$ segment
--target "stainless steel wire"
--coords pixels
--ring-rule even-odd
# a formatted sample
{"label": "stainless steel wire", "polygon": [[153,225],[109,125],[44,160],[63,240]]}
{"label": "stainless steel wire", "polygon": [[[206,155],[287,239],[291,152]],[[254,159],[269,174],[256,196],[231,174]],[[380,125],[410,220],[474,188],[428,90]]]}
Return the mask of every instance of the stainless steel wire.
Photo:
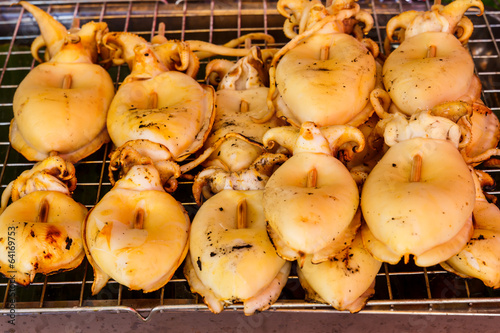
{"label": "stainless steel wire", "polygon": [[[134,32],[150,39],[157,30],[160,21],[166,24],[166,37],[174,39],[200,39],[220,44],[248,32],[256,31],[270,33],[277,39],[274,47],[282,47],[288,40],[281,31],[284,20],[276,10],[276,0],[202,1],[133,1],[110,0],[106,1],[31,1],[46,10],[68,27],[76,16],[83,22],[91,20],[108,22],[110,30]],[[45,277],[39,275],[29,287],[16,289],[17,313],[108,311],[133,311],[146,321],[154,312],[169,311],[208,311],[198,295],[192,295],[181,271],[177,272],[169,283],[159,291],[146,294],[128,290],[112,280],[97,296],[91,296],[90,289],[93,280],[92,267],[85,261],[75,270]],[[384,264],[376,279],[376,292],[363,311],[379,313],[447,314],[451,313],[468,315],[482,313],[500,316],[500,292],[487,288],[479,280],[464,280],[437,267],[421,268],[407,264],[390,265]],[[20,7],[4,1],[0,3],[0,112],[0,191],[21,173],[33,165],[11,148],[8,139],[8,132],[12,111],[12,96],[18,84],[35,64],[28,47],[39,32],[38,27],[30,15]],[[500,112],[500,69],[498,39],[500,35],[500,12],[488,9],[482,17],[476,17],[473,12],[467,14],[476,27],[468,46],[475,61],[477,73],[483,84],[483,100],[494,112]],[[78,184],[73,197],[91,209],[111,187],[106,173],[110,146],[106,146],[76,165]],[[427,1],[359,0],[361,7],[368,9],[374,15],[375,27],[368,35],[382,48],[386,22],[391,17],[407,9],[426,10],[432,5]],[[306,303],[297,276],[292,274],[280,298],[270,311],[335,311],[330,305]],[[191,181],[181,181],[176,196],[192,217],[196,212],[196,206],[190,191]],[[8,313],[10,281],[2,277],[0,281],[0,293],[4,295],[0,313]],[[119,67],[110,70],[117,87],[128,71]],[[499,171],[489,171],[498,180]],[[242,305],[236,304],[229,308],[240,310]],[[498,191],[492,189],[491,194],[498,195]]]}

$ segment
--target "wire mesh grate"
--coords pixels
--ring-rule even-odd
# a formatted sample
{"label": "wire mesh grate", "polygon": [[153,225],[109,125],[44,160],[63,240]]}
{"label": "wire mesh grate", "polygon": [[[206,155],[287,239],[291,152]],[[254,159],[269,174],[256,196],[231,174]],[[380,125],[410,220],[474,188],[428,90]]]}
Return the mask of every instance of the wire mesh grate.
{"label": "wire mesh grate", "polygon": [[[271,47],[281,47],[288,41],[282,30],[284,19],[276,10],[276,0],[204,1],[109,1],[31,1],[36,5],[46,10],[68,28],[75,17],[79,18],[82,24],[88,21],[106,21],[111,31],[130,31],[150,39],[162,21],[166,26],[165,35],[171,39],[202,40],[220,44],[249,32],[264,32],[273,35],[277,42]],[[166,286],[157,291],[149,293],[131,291],[111,280],[97,296],[92,296],[90,289],[93,279],[92,267],[85,260],[77,269],[45,277],[38,274],[30,287],[16,287],[17,312],[41,312],[96,311],[134,311],[144,316],[156,311],[175,310],[207,310],[200,297],[192,294],[180,269]],[[500,292],[484,286],[480,281],[462,279],[436,266],[423,269],[410,264],[384,265],[376,278],[376,292],[362,312],[459,313],[466,314],[483,313],[500,314]],[[0,2],[0,115],[0,191],[23,171],[34,166],[10,147],[8,135],[12,111],[12,97],[19,83],[35,64],[29,49],[31,43],[40,32],[34,19],[19,6],[11,6],[11,2]],[[483,85],[483,100],[496,114],[500,113],[500,71],[498,39],[500,35],[500,11],[488,10],[479,18],[473,11],[467,14],[474,24],[475,29],[468,46],[475,62],[477,73]],[[111,148],[109,144],[76,165],[77,187],[72,197],[91,209],[111,187],[107,174],[108,155]],[[360,7],[371,10],[376,23],[368,36],[379,44],[382,50],[386,23],[392,17],[405,10],[428,10],[432,4],[426,1],[359,0]],[[283,311],[335,311],[331,306],[304,302],[304,293],[296,275],[292,274],[280,298],[272,309]],[[174,195],[183,204],[192,219],[197,209],[191,193],[191,181],[182,181]],[[0,295],[4,295],[0,313],[8,313],[10,281],[2,276],[0,280]],[[127,67],[109,69],[117,87],[127,73]],[[499,172],[492,170],[491,174],[497,181]],[[489,194],[499,195],[499,191],[493,190]],[[235,304],[231,308],[240,309],[241,305]]]}

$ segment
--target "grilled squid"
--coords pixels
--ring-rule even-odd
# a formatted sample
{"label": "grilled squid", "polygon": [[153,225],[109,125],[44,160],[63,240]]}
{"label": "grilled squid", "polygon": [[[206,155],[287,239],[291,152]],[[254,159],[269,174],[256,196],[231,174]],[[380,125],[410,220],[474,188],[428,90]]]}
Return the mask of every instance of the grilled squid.
{"label": "grilled squid", "polygon": [[[481,181],[478,175],[479,171],[471,169],[476,189],[476,199],[473,211],[474,223],[474,231],[470,240],[467,244],[461,251],[444,262],[440,265],[447,270],[465,278],[478,278],[486,285],[493,288],[500,288],[500,261],[498,257],[498,252],[500,249],[500,210],[494,203],[488,202],[483,192]],[[490,184],[494,182],[490,179]]]}
{"label": "grilled squid", "polygon": [[[297,273],[300,282],[306,293],[306,300],[330,304],[336,309],[341,311],[346,310],[353,312],[358,312],[364,307],[367,301],[375,292],[375,278],[381,267],[382,263],[374,258],[364,247],[360,233],[359,232],[351,245],[334,257],[324,262],[318,264],[314,264],[309,260],[305,260],[303,267],[297,266]],[[360,213],[358,213],[356,218],[360,219]]]}
{"label": "grilled squid", "polygon": [[258,311],[262,311],[270,307],[278,298],[287,281],[291,266],[291,262],[286,261],[278,256],[266,232],[266,221],[262,206],[262,190],[237,191],[231,190],[224,190],[207,200],[201,207],[193,220],[190,236],[190,249],[184,268],[184,273],[193,292],[199,293],[212,312],[219,313],[227,306],[235,302],[243,302],[245,315],[250,315]]}
{"label": "grilled squid", "polygon": [[273,173],[267,182],[264,191],[263,206],[268,225],[268,232],[280,256],[288,260],[299,259],[302,264],[307,255],[311,254],[311,262],[316,263],[328,260],[347,247],[352,241],[359,226],[359,220],[353,219],[358,208],[359,198],[358,187],[345,166],[335,157],[339,151],[354,146],[354,151],[362,151],[364,144],[363,134],[356,128],[344,125],[337,125],[319,128],[312,123],[305,122],[300,130],[294,127],[281,127],[269,130],[264,137],[264,144],[268,146],[275,142],[293,152],[292,156]]}
{"label": "grilled squid", "polygon": [[[171,70],[163,63],[153,49],[153,45],[147,42],[140,36],[129,33],[109,33],[103,37],[103,45],[112,50],[111,54],[117,57],[114,61],[119,64],[124,61],[129,65],[131,72],[124,80],[117,92],[110,106],[107,119],[107,126],[112,142],[119,147],[130,141],[147,140],[162,146],[172,161],[181,161],[201,147],[212,126],[214,117],[214,93],[213,88],[200,84],[190,76],[182,72]],[[172,51],[175,55],[177,50]]]}
{"label": "grilled squid", "polygon": [[100,36],[108,30],[107,25],[102,22],[90,22],[77,29],[68,30],[61,24],[44,11],[22,0],[20,4],[35,17],[40,27],[41,35],[32,45],[32,54],[39,62],[38,49],[42,46],[46,46],[46,57],[48,61],[38,65],[28,73],[16,90],[13,101],[14,118],[11,122],[9,137],[12,147],[18,151],[29,160],[40,161],[51,155],[58,154],[66,160],[74,163],[96,151],[105,143],[110,140],[106,128],[106,117],[109,106],[114,95],[114,85],[107,71],[96,63],[98,59],[98,51]]}
{"label": "grilled squid", "polygon": [[387,57],[383,67],[383,78],[384,84],[397,110],[407,115],[411,115],[418,110],[428,110],[442,103],[460,101],[471,103],[479,99],[481,91],[481,82],[474,72],[474,62],[469,52],[464,46],[467,42],[473,30],[472,22],[463,14],[471,7],[478,7],[481,15],[484,9],[482,2],[478,0],[456,0],[445,6],[438,4],[432,6],[431,10],[427,12],[407,11],[390,19],[387,25],[387,36],[389,41],[398,40],[401,44]]}
{"label": "grilled squid", "polygon": [[[92,287],[92,294],[97,294],[111,278],[133,290],[141,290],[149,292],[159,289],[169,281],[186,256],[188,245],[190,221],[182,205],[164,190],[162,178],[168,179],[172,176],[161,175],[152,159],[145,156],[134,165],[131,165],[125,175],[115,183],[114,187],[99,201],[86,217],[83,231],[85,251],[94,271],[94,281]],[[115,158],[124,158],[119,155]]]}
{"label": "grilled squid", "polygon": [[[282,15],[286,17],[285,31],[292,40],[274,55],[270,69],[270,88],[267,100],[270,116],[275,112],[297,128],[306,121],[313,122],[320,127],[355,122],[356,126],[369,118],[373,110],[369,102],[369,94],[375,88],[377,71],[375,58],[378,54],[378,46],[370,40],[351,36],[360,22],[364,23],[364,33],[368,32],[373,25],[373,19],[368,13],[360,9],[359,4],[349,0],[339,0],[326,7],[316,0],[280,0],[278,4],[278,9]],[[298,28],[298,34],[294,33],[294,27]]]}
{"label": "grilled squid", "polygon": [[475,199],[475,186],[468,167],[458,149],[461,144],[462,132],[459,126],[451,119],[434,115],[429,111],[420,111],[409,118],[400,113],[392,114],[381,120],[378,125],[383,133],[384,142],[390,147],[370,173],[364,183],[361,196],[361,208],[366,224],[362,228],[363,242],[372,255],[382,261],[395,264],[403,257],[406,263],[413,254],[415,263],[419,266],[431,266],[446,260],[460,251],[470,239],[473,230],[472,215]]}
{"label": "grilled squid", "polygon": [[[85,256],[81,234],[83,222],[87,213],[86,207],[72,199],[70,195],[76,186],[75,170],[72,164],[64,161],[61,157],[53,156],[35,164],[33,168],[25,171],[15,180],[10,183],[2,195],[2,202],[0,218],[0,272],[9,277],[14,277],[17,284],[26,285],[31,283],[37,273],[48,275],[54,273],[73,269],[80,265]],[[10,198],[13,202],[8,204]]]}
{"label": "grilled squid", "polygon": [[[235,189],[240,190],[255,189],[263,189],[266,182],[275,167],[285,161],[287,156],[280,153],[267,153],[262,144],[262,138],[268,129],[284,125],[286,123],[274,116],[264,122],[255,121],[268,111],[265,101],[269,88],[266,86],[268,82],[267,61],[274,54],[275,50],[261,50],[254,46],[246,56],[234,63],[227,60],[217,59],[210,62],[207,66],[207,75],[212,81],[221,77],[216,94],[216,114],[212,131],[205,143],[204,147],[205,151],[211,150],[211,155],[201,164],[206,168],[194,177],[193,192],[196,201],[201,205],[201,195],[207,198],[223,189]],[[235,133],[241,135],[231,136]]]}

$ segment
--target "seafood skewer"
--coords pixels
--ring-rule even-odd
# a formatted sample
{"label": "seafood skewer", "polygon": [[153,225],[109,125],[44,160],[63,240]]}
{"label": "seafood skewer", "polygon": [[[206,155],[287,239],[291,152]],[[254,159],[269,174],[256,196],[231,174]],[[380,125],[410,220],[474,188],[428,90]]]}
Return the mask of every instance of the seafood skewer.
{"label": "seafood skewer", "polygon": [[114,187],[99,201],[86,217],[83,230],[84,244],[87,257],[94,270],[94,281],[92,287],[92,294],[97,294],[111,278],[131,289],[149,292],[159,289],[169,281],[184,259],[188,250],[188,244],[190,221],[182,205],[166,192],[159,172],[151,159],[144,157],[136,164],[130,167],[126,175],[116,182]]}
{"label": "seafood skewer", "polygon": [[269,147],[273,141],[293,152],[293,156],[281,165],[271,176],[265,186],[263,204],[268,226],[268,232],[280,256],[288,260],[298,259],[302,264],[309,253],[314,264],[330,259],[350,245],[359,227],[359,220],[353,219],[358,208],[359,198],[358,187],[347,169],[335,156],[345,145],[353,147],[354,152],[364,148],[364,136],[357,128],[345,125],[336,125],[320,128],[306,121],[300,130],[290,126],[271,129],[264,135],[264,144]]}
{"label": "seafood skewer", "polygon": [[[483,2],[476,0],[456,0],[445,6],[438,4],[434,5],[429,12],[408,11],[390,19],[387,25],[387,38],[392,42],[397,34],[401,44],[392,52],[388,55],[383,67],[383,79],[385,87],[394,103],[392,107],[409,116],[419,110],[428,110],[443,103],[459,101],[472,103],[480,99],[481,85],[479,78],[474,74],[474,62],[468,50],[464,47],[473,31],[472,23],[464,14],[470,7],[478,7],[480,16],[484,10]],[[461,31],[458,38],[454,35],[457,31]]]}
{"label": "seafood skewer", "polygon": [[363,241],[367,249],[379,260],[395,264],[403,257],[406,263],[412,254],[416,264],[420,266],[431,266],[446,260],[461,250],[469,240],[473,231],[472,214],[475,198],[475,188],[469,169],[458,150],[462,137],[460,127],[452,120],[434,115],[429,111],[421,111],[408,118],[400,113],[391,114],[379,122],[378,126],[383,134],[384,141],[390,147],[370,173],[364,182],[361,195],[361,207],[366,223],[362,228]]}
{"label": "seafood skewer", "polygon": [[[276,111],[279,117],[284,117],[291,124],[299,128],[306,121],[313,122],[318,126],[325,126],[341,124],[347,124],[352,121],[356,121],[356,126],[369,118],[373,110],[369,102],[369,95],[376,85],[377,67],[375,59],[378,55],[378,47],[372,40],[353,37],[350,33],[356,30],[352,21],[365,23],[364,33],[368,32],[373,25],[373,18],[353,1],[347,0],[339,0],[326,7],[316,0],[281,0],[278,4],[278,11],[287,18],[284,31],[293,39],[275,54],[270,67],[270,88],[267,100],[269,112],[265,119]],[[291,31],[295,25],[299,28],[298,35]]]}
{"label": "seafood skewer", "polygon": [[[15,275],[15,281],[22,285],[29,285],[38,273],[49,275],[57,272],[74,269],[81,263],[85,256],[82,237],[82,224],[87,213],[85,206],[73,200],[70,196],[76,185],[75,170],[72,164],[64,161],[61,157],[54,156],[37,163],[32,169],[24,171],[18,178],[10,183],[2,195],[2,203],[0,211],[0,242],[2,251],[0,251],[0,272],[6,276]],[[13,203],[8,204],[10,197]]]}
{"label": "seafood skewer", "polygon": [[46,45],[48,61],[40,64],[31,70],[16,90],[13,102],[14,117],[11,123],[9,137],[12,147],[32,161],[38,161],[57,153],[67,161],[74,163],[94,152],[110,140],[106,128],[106,117],[109,106],[114,95],[114,85],[107,71],[97,64],[100,38],[108,29],[106,23],[89,22],[78,29],[68,30],[61,24],[44,11],[24,1],[19,3],[36,18],[42,34],[32,45],[32,54],[36,59],[41,60],[38,56],[38,49],[42,46]]}
{"label": "seafood skewer", "polygon": [[201,294],[205,302],[213,313],[220,313],[226,305],[239,301],[243,302],[245,315],[249,315],[269,308],[278,298],[287,280],[291,268],[291,264],[278,256],[266,233],[266,223],[262,206],[262,190],[237,191],[232,190],[224,190],[207,200],[201,207],[193,221],[190,237],[190,250],[184,266],[184,273],[190,285],[192,291]]}

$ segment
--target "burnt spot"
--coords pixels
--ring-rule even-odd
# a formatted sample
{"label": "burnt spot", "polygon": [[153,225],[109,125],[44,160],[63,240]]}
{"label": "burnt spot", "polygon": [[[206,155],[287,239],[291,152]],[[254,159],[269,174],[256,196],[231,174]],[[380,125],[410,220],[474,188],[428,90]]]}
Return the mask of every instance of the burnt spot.
{"label": "burnt spot", "polygon": [[61,231],[57,228],[53,226],[50,226],[47,231],[45,239],[49,244],[57,243],[58,238],[62,237],[61,236]]}
{"label": "burnt spot", "polygon": [[329,68],[319,67],[315,68],[311,68],[311,70],[316,71],[320,71],[327,72],[332,71]]}
{"label": "burnt spot", "polygon": [[69,250],[72,244],[73,240],[71,238],[67,237],[65,241],[66,242],[66,246],[65,249],[68,250]]}
{"label": "burnt spot", "polygon": [[199,256],[197,259],[197,265],[200,271],[202,270],[201,259]]}
{"label": "burnt spot", "polygon": [[232,249],[233,251],[236,250],[248,248],[252,248],[253,245],[249,244],[244,244],[246,245],[241,245],[233,246]]}
{"label": "burnt spot", "polygon": [[44,258],[48,260],[50,260],[52,258],[52,254],[50,253],[48,253],[44,255]]}
{"label": "burnt spot", "polygon": [[30,236],[34,238],[35,236],[35,234],[33,230],[32,231],[31,229]]}

